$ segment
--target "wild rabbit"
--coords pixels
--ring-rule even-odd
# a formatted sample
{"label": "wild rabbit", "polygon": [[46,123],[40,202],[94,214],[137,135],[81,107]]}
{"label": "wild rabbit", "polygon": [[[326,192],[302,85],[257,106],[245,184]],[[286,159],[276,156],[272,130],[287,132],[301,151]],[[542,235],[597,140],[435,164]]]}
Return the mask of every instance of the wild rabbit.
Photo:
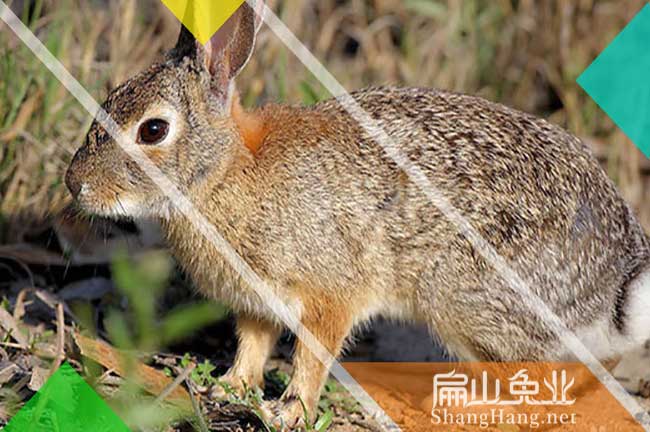
{"label": "wild rabbit", "polygon": [[[500,276],[339,104],[334,99],[309,107],[272,105],[246,112],[241,106],[232,82],[250,58],[261,20],[246,2],[204,47],[184,29],[167,59],[131,79],[113,91],[103,107],[149,157],[177,185],[276,294],[299,313],[302,322],[335,356],[353,328],[377,315],[424,322],[459,358],[487,360],[557,360],[569,355],[549,326],[532,314],[517,291]],[[600,359],[609,360],[650,338],[649,240],[629,208],[585,145],[577,138],[546,121],[476,97],[435,90],[411,88],[372,88],[353,93],[353,97],[473,226]],[[203,293],[230,304],[237,317],[239,345],[235,363],[223,379],[237,388],[263,384],[263,367],[282,328],[277,318],[192,224],[188,222],[96,121],[66,174],[66,184],[83,209],[106,217],[159,217],[170,248]],[[302,401],[313,416],[328,369],[298,340],[292,380],[283,397],[279,418],[293,426],[303,417]]]}

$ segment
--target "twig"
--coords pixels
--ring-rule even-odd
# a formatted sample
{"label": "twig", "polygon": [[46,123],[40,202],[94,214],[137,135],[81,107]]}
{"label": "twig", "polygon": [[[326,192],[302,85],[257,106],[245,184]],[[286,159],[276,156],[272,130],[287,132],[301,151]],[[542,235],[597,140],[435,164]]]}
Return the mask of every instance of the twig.
{"label": "twig", "polygon": [[29,375],[25,375],[16,382],[12,387],[12,392],[16,393],[20,392],[29,382],[31,377]]}
{"label": "twig", "polygon": [[56,307],[57,325],[57,339],[56,354],[51,373],[54,373],[60,366],[65,357],[65,332],[64,309],[63,302],[59,302]]}
{"label": "twig", "polygon": [[17,343],[8,342],[4,342],[0,341],[0,346],[2,346],[10,348],[22,349],[23,347],[23,346]]}
{"label": "twig", "polygon": [[13,316],[2,307],[0,307],[0,326],[4,328],[10,335],[14,340],[20,344],[21,349],[27,349],[29,346],[29,340],[25,336],[20,330],[16,321]]}
{"label": "twig", "polygon": [[189,377],[190,373],[194,370],[196,366],[194,363],[190,363],[183,371],[183,372],[176,377],[174,381],[169,384],[155,399],[154,404],[158,404],[164,400],[184,381]]}
{"label": "twig", "polygon": [[[123,377],[133,377],[142,388],[151,394],[158,395],[166,389],[173,381],[161,372],[136,360],[133,365],[133,370],[125,369],[124,354],[103,341],[93,339],[83,336],[77,332],[73,334],[76,343],[80,349],[81,354],[97,362],[106,368],[114,370],[117,374]],[[190,397],[187,391],[182,387],[177,387],[173,388],[168,396],[169,402],[186,411],[191,411],[191,406]]]}
{"label": "twig", "polygon": [[104,382],[111,374],[115,372],[113,369],[109,368],[107,370],[101,374],[97,381],[100,382]]}
{"label": "twig", "polygon": [[73,320],[78,322],[79,321],[67,305],[64,300],[53,294],[41,289],[36,289],[34,292],[37,298],[38,298],[48,306],[53,309],[56,309],[58,304],[61,304],[65,313]]}
{"label": "twig", "polygon": [[16,320],[21,320],[25,313],[25,306],[26,304],[25,299],[27,294],[34,289],[32,288],[26,288],[21,290],[18,295],[15,304],[14,308],[13,315]]}
{"label": "twig", "polygon": [[198,420],[200,432],[210,432],[202,412],[194,394],[194,391],[192,385],[186,377],[186,384],[188,389],[193,410]]}

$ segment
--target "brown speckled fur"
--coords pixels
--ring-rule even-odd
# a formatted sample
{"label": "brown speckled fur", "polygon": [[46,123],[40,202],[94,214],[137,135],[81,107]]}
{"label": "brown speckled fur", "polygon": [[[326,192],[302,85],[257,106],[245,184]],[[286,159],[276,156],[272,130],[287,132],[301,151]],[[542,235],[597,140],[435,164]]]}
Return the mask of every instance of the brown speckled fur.
{"label": "brown speckled fur", "polygon": [[[525,307],[518,293],[505,283],[460,233],[362,130],[334,99],[310,107],[269,105],[251,113],[268,132],[256,155],[245,146],[220,91],[216,97],[200,48],[197,54],[173,58],[138,75],[113,92],[104,107],[122,127],[137,124],[148,107],[168,104],[180,114],[180,138],[162,148],[143,148],[169,177],[175,180],[222,235],[281,298],[301,312],[303,323],[336,355],[351,328],[379,314],[425,322],[449,349],[463,358],[487,360],[518,360],[565,359],[567,354],[547,326]],[[633,214],[584,144],[577,138],[546,121],[476,97],[421,88],[369,88],[352,95],[451,202],[565,322],[570,329],[578,330],[604,319],[621,334],[625,334],[625,286],[646,267],[649,255],[648,239]],[[277,336],[278,320],[198,231],[168,203],[166,198],[95,123],[69,169],[67,181],[82,205],[97,213],[123,215],[115,207],[116,199],[135,201],[138,210],[126,216],[159,215],[171,249],[204,294],[229,303],[241,319],[240,336],[244,342],[229,378],[260,384],[262,361],[250,361],[255,357],[266,358]],[[294,395],[302,398],[313,412],[326,371],[303,346],[297,348],[294,379],[285,398],[285,411],[296,414]],[[79,194],[82,182],[91,192]]]}

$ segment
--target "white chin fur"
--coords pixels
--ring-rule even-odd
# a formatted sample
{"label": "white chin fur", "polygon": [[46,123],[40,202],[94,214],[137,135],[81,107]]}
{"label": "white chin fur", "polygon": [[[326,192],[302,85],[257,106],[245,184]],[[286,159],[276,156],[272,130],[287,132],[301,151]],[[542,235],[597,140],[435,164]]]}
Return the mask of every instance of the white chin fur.
{"label": "white chin fur", "polygon": [[126,198],[121,198],[119,202],[115,202],[111,207],[107,209],[105,216],[121,218],[124,217],[136,219],[142,219],[155,218],[170,219],[171,207],[168,202],[162,202],[154,205],[149,203],[145,204]]}
{"label": "white chin fur", "polygon": [[140,218],[145,217],[151,216],[150,212],[145,209],[141,204],[135,201],[128,198],[120,198],[119,200],[115,201],[111,207],[107,209],[107,216],[120,217]]}

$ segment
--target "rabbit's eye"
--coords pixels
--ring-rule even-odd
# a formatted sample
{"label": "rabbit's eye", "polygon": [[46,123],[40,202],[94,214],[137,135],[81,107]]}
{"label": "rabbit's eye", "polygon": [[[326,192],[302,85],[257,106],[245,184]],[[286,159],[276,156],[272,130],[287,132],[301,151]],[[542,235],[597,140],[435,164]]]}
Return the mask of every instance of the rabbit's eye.
{"label": "rabbit's eye", "polygon": [[138,133],[138,142],[141,144],[152,145],[157,144],[164,140],[167,136],[169,131],[169,123],[161,119],[152,119],[143,123],[140,127]]}

